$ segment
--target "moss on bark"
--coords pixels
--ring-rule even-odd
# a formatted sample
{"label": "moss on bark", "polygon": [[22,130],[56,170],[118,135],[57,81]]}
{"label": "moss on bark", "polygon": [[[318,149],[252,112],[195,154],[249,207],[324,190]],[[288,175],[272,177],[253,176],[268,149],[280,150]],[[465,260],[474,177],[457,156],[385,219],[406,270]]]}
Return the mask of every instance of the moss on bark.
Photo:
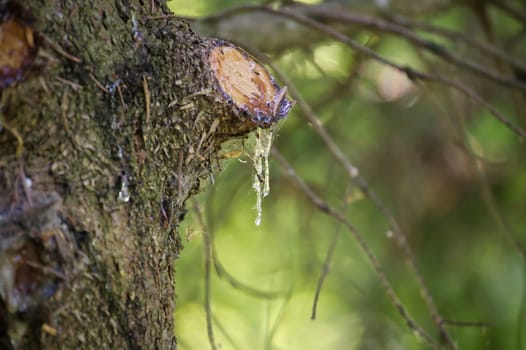
{"label": "moss on bark", "polygon": [[[198,189],[200,180],[209,176],[221,142],[231,135],[239,136],[256,127],[253,123],[237,131],[226,125],[236,118],[241,118],[217,90],[208,65],[207,54],[214,42],[193,33],[185,22],[175,19],[153,20],[148,17],[168,14],[166,7],[148,1],[121,1],[101,2],[61,0],[25,4],[35,20],[34,27],[41,47],[32,70],[25,80],[2,91],[0,111],[4,127],[0,134],[0,269],[39,282],[33,289],[13,277],[11,284],[0,285],[0,326],[0,343],[21,348],[66,349],[167,349],[177,347],[173,331],[173,314],[175,303],[174,262],[181,248],[176,228],[184,216],[184,201]],[[5,297],[19,292],[35,304],[28,305]],[[33,267],[23,270],[12,261],[22,258]],[[17,134],[23,139],[23,153],[16,156]],[[23,255],[28,246],[35,246],[33,256]],[[9,245],[7,238],[15,240],[18,245]],[[36,223],[28,226],[30,214]]]}

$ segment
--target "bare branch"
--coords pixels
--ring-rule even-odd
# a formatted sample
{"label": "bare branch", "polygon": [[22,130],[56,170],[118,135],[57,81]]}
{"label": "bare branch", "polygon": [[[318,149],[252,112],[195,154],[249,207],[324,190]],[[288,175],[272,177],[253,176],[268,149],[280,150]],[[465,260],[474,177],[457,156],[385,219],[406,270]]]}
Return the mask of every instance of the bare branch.
{"label": "bare branch", "polygon": [[[502,74],[491,70],[476,63],[462,58],[449,51],[443,46],[435,42],[420,37],[407,28],[400,25],[370,16],[333,10],[331,9],[319,8],[307,13],[311,17],[334,21],[339,21],[347,23],[358,24],[363,26],[397,35],[405,39],[416,46],[424,49],[452,64],[465,69],[480,76],[487,78],[504,86],[511,87],[526,91],[526,84],[517,80],[503,77]],[[292,12],[285,10],[279,12],[290,14]],[[501,54],[500,56],[507,57],[506,55]]]}
{"label": "bare branch", "polygon": [[475,40],[470,37],[458,32],[452,31],[445,28],[438,27],[425,23],[419,22],[404,16],[396,14],[387,18],[392,22],[407,28],[416,29],[439,35],[454,42],[461,42],[468,46],[476,49],[482,53],[488,54],[506,63],[515,68],[526,71],[526,65],[524,61],[520,60],[497,47],[488,43]]}
{"label": "bare branch", "polygon": [[[409,29],[416,28],[440,35],[445,38],[455,41],[461,41],[468,45],[497,58],[519,69],[526,70],[526,65],[495,46],[489,44],[478,42],[463,35],[449,30],[418,22],[402,16],[393,17],[390,21],[372,16],[349,11],[339,7],[323,5],[294,5],[275,10],[268,6],[258,5],[243,5],[232,7],[200,19],[200,22],[216,22],[245,13],[255,13],[260,14],[265,12],[286,17],[314,28],[333,36],[330,32],[318,28],[312,23],[321,20],[328,20],[332,23],[341,22],[359,25],[371,29],[394,34],[406,40],[415,46],[422,48],[445,61],[502,85],[508,87],[526,91],[526,83],[512,78],[503,77],[502,73],[490,70],[473,61],[465,59],[448,50],[443,46],[437,43],[419,36]],[[333,30],[331,26],[325,26]]]}
{"label": "bare branch", "polygon": [[[311,319],[315,321],[316,317],[317,309],[319,298],[323,284],[330,270],[330,266],[339,240],[340,234],[340,225],[338,225],[333,233],[333,237],[332,238],[323,263],[321,272],[318,279],[313,302],[311,314]],[[344,212],[348,205],[348,201],[346,199],[349,194],[349,189],[347,189],[344,195],[342,208],[342,212]]]}
{"label": "bare branch", "polygon": [[235,350],[239,350],[242,348],[241,347],[237,345],[235,341],[218,319],[213,315],[212,315],[214,323],[215,323],[218,328],[223,334],[225,337]]}
{"label": "bare branch", "polygon": [[521,298],[518,316],[517,327],[517,331],[516,335],[517,343],[516,341],[517,350],[521,350],[524,346],[526,341],[524,334],[524,330],[526,326],[526,257],[523,257],[523,262],[522,285],[522,289]]}
{"label": "bare branch", "polygon": [[402,250],[410,267],[413,272],[418,283],[423,298],[431,314],[432,318],[440,333],[442,338],[446,341],[451,349],[456,349],[456,346],[443,325],[442,319],[439,313],[429,290],[417,265],[414,255],[400,226],[392,214],[369,186],[365,178],[359,175],[359,169],[353,166],[325,129],[314,112],[301,96],[293,83],[276,67],[271,65],[282,82],[288,86],[292,96],[297,100],[298,105],[307,121],[310,123],[314,130],[323,141],[333,156],[345,170],[347,174],[359,187],[367,198],[370,199],[387,221],[396,238],[396,241]]}
{"label": "bare branch", "polygon": [[243,283],[237,279],[230,273],[226,270],[224,266],[220,261],[217,255],[217,251],[213,239],[212,240],[211,247],[214,266],[216,272],[220,278],[225,278],[228,283],[233,287],[247,294],[257,298],[266,299],[274,299],[286,296],[287,292],[271,291],[262,291],[247,285]]}
{"label": "bare branch", "polygon": [[496,7],[500,9],[523,24],[526,23],[526,12],[523,7],[518,6],[514,4],[510,1],[504,0],[492,0],[491,3],[492,4]]}
{"label": "bare branch", "polygon": [[351,39],[347,36],[327,26],[305,16],[300,15],[284,10],[274,10],[265,8],[270,12],[297,20],[299,22],[317,29],[325,33],[335,39],[347,45],[351,48],[359,51],[373,59],[385,65],[395,69],[405,74],[410,80],[415,81],[419,80],[423,81],[436,82],[451,87],[467,96],[488,111],[522,139],[526,139],[526,131],[520,127],[516,125],[476,93],[472,90],[460,83],[442,76],[425,73],[416,70],[408,66],[401,66],[381,56],[369,48]]}
{"label": "bare branch", "polygon": [[[520,81],[501,77],[500,73],[490,71],[474,62],[465,60],[456,56],[438,44],[421,38],[406,28],[397,24],[369,16],[353,14],[346,12],[337,12],[333,9],[322,7],[302,7],[302,11],[293,11],[287,8],[275,10],[268,6],[252,5],[243,5],[228,9],[219,13],[206,17],[203,21],[220,19],[244,12],[266,12],[291,19],[321,32],[345,44],[351,48],[371,58],[404,74],[412,81],[425,81],[442,84],[450,87],[462,93],[486,110],[522,139],[526,139],[526,131],[500,112],[472,89],[457,81],[440,75],[421,72],[411,67],[398,64],[380,55],[373,50],[353,40],[346,35],[308,16],[320,16],[328,19],[339,20],[362,25],[392,33],[404,38],[410,42],[429,51],[447,61],[505,86],[517,88],[526,92],[526,84]],[[502,59],[507,56],[494,47],[491,52],[495,53]],[[511,60],[511,64],[516,65],[515,60]],[[518,64],[520,68],[524,64]]]}
{"label": "bare branch", "polygon": [[514,246],[524,259],[526,259],[526,248],[513,232],[510,226],[499,209],[489,184],[487,176],[483,168],[482,162],[479,160],[474,160],[482,190],[482,198],[491,216],[498,226],[500,230],[508,241],[510,243]]}
{"label": "bare branch", "polygon": [[195,197],[192,201],[194,210],[200,225],[204,229],[203,236],[204,266],[205,269],[204,274],[204,304],[206,316],[207,334],[211,350],[218,350],[214,337],[213,322],[213,316],[211,304],[211,261],[212,253],[209,233],[206,231],[201,208]]}
{"label": "bare branch", "polygon": [[443,320],[445,324],[450,326],[465,327],[469,327],[488,328],[492,325],[486,322],[473,322],[465,321],[447,320],[445,319]]}
{"label": "bare branch", "polygon": [[[439,347],[432,337],[414,321],[407,310],[400,301],[387,278],[385,273],[378,259],[370,249],[362,235],[342,213],[334,209],[327,203],[318,196],[313,191],[296,173],[281,154],[273,146],[272,154],[286,173],[302,191],[312,203],[322,212],[333,217],[344,225],[358,243],[363,252],[365,253],[392,304],[407,324],[409,328],[435,348],[438,349]],[[453,343],[452,349],[456,348]]]}

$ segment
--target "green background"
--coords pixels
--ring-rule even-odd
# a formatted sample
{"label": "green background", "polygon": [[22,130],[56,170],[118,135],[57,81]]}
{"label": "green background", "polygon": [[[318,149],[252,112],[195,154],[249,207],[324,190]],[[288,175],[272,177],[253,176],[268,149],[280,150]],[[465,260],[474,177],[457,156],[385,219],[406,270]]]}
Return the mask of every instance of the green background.
{"label": "green background", "polygon": [[[444,319],[489,323],[489,327],[447,327],[460,349],[520,349],[525,343],[522,327],[526,328],[524,298],[525,263],[517,247],[506,237],[513,234],[519,242],[526,242],[526,175],[524,143],[500,122],[456,91],[436,84],[412,84],[402,75],[357,55],[347,47],[330,39],[316,43],[308,51],[295,47],[270,59],[292,79],[337,143],[399,221],[416,256],[417,263]],[[226,150],[245,152],[238,158],[223,161],[214,185],[206,184],[198,197],[208,229],[213,233],[218,261],[239,281],[259,290],[283,292],[276,298],[256,298],[235,287],[213,272],[211,280],[211,301],[216,342],[221,349],[425,349],[429,346],[413,334],[390,302],[364,253],[344,227],[312,206],[301,191],[288,178],[271,157],[271,193],[263,202],[262,226],[254,225],[256,196],[252,189],[253,171],[249,160],[251,149],[244,149],[240,140],[225,145]],[[296,106],[276,135],[275,145],[309,186],[335,208],[341,209],[362,234],[380,261],[396,293],[417,323],[435,337],[437,332],[406,260],[390,233],[387,221],[350,181],[310,126],[302,119]],[[204,271],[203,228],[188,200],[189,213],[180,231],[186,245],[176,264],[177,299],[176,332],[180,349],[209,349],[204,304]],[[517,123],[525,125],[514,103],[512,90],[463,75],[407,44],[401,38],[360,30],[353,38],[396,62],[457,79],[478,90],[485,99]],[[483,40],[483,32],[473,31],[472,15],[466,7],[452,6],[417,18]],[[178,15],[201,17],[244,2],[238,1],[201,1],[171,0],[170,7]],[[321,293],[316,321],[310,319],[314,291],[328,247],[335,234],[340,235],[330,271]],[[490,12],[497,38],[508,38],[520,31],[520,23],[497,11]],[[427,34],[469,60],[482,61],[480,54]],[[503,229],[483,198],[486,185],[496,209],[508,228]],[[351,84],[344,84],[351,70],[358,72]]]}

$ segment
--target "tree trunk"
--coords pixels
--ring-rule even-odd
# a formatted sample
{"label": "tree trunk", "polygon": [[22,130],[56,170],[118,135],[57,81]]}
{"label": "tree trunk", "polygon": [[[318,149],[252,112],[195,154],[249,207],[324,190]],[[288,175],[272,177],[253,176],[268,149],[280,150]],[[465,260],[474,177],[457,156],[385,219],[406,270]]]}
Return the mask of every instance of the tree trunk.
{"label": "tree trunk", "polygon": [[[24,10],[10,3],[2,5],[0,18],[4,35],[11,34],[21,42],[25,60],[16,74],[3,78],[0,117],[0,348],[42,349],[169,349],[177,347],[173,329],[173,316],[175,300],[174,262],[182,246],[176,230],[185,213],[184,201],[200,187],[199,181],[208,177],[217,161],[221,141],[246,134],[258,126],[268,126],[275,119],[261,117],[248,102],[242,105],[220,88],[208,58],[214,47],[227,44],[195,35],[186,23],[174,18],[151,18],[168,14],[167,8],[154,1],[128,1],[94,2],[83,0],[31,1]],[[11,19],[22,28],[17,37],[7,24]],[[273,107],[274,115],[288,111],[288,105],[284,110]]]}

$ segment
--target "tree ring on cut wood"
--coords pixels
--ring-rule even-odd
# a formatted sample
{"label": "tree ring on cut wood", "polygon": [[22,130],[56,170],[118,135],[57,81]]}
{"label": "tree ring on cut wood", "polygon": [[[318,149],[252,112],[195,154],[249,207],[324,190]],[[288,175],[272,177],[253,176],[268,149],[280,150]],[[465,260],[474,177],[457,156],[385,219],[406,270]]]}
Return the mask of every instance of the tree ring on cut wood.
{"label": "tree ring on cut wood", "polygon": [[246,123],[265,128],[286,117],[292,106],[291,102],[286,96],[286,87],[280,88],[266,69],[251,56],[243,50],[231,44],[221,41],[216,41],[216,45],[210,50],[208,59],[212,73],[224,97],[242,112],[247,118]]}

